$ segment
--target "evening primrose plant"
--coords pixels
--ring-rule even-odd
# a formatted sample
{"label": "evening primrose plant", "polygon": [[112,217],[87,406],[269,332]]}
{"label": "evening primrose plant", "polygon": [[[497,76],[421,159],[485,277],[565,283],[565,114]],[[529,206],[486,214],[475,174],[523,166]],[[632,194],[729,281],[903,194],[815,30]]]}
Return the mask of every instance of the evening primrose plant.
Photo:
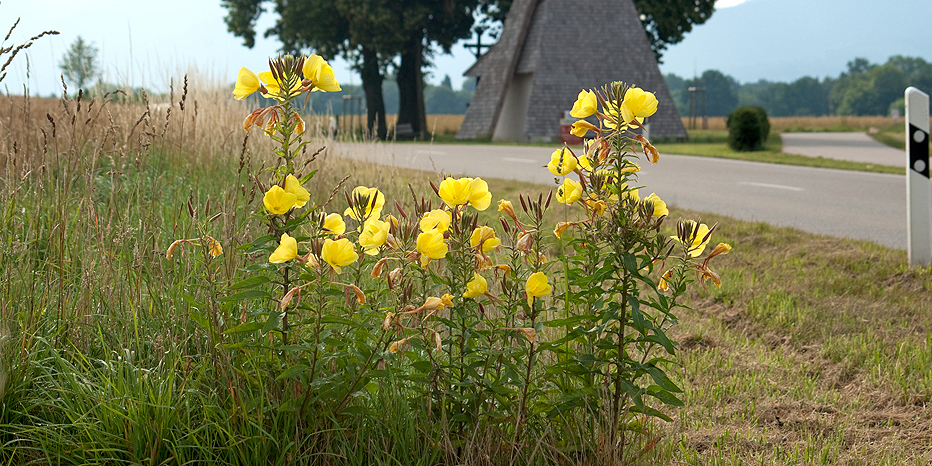
{"label": "evening primrose plant", "polygon": [[594,135],[578,155],[566,147],[554,152],[547,167],[557,179],[557,201],[578,207],[576,219],[559,222],[554,232],[567,252],[561,259],[567,288],[563,291],[563,317],[547,324],[564,329],[565,335],[547,348],[556,355],[565,388],[559,410],[584,405],[598,421],[594,426],[605,454],[616,461],[625,461],[626,431],[642,416],[671,418],[648,400],[652,398],[663,404],[681,406],[680,389],[667,375],[664,369],[673,363],[676,345],[665,333],[677,320],[674,313],[689,282],[697,278],[704,286],[707,279],[720,286],[720,277],[709,268],[709,260],[732,249],[726,244],[720,244],[700,263],[699,259],[710,240],[714,228],[691,220],[679,222],[672,237],[662,229],[669,209],[655,192],[641,199],[636,175],[639,171],[637,148],[650,163],[657,163],[660,154],[638,130],[657,109],[657,100],[653,94],[617,81],[597,90],[581,90],[570,114],[579,119],[571,130],[578,136]]}
{"label": "evening primrose plant", "polygon": [[[625,463],[630,430],[645,417],[669,418],[659,405],[680,405],[679,388],[666,374],[677,346],[665,335],[690,281],[722,283],[708,260],[731,250],[722,243],[702,258],[714,228],[694,221],[681,221],[672,235],[662,226],[669,212],[659,195],[639,196],[637,148],[652,163],[659,159],[655,148],[636,130],[657,110],[654,94],[620,83],[581,92],[572,112],[577,135],[594,134],[579,154],[565,146],[552,152],[546,166],[557,182],[553,192],[494,203],[487,181],[472,177],[443,177],[426,196],[413,192],[410,202],[388,198],[377,187],[359,186],[323,200],[314,199],[304,187],[316,172],[300,173],[306,167],[304,125],[294,103],[308,92],[340,90],[328,64],[315,56],[270,59],[269,70],[256,74],[243,68],[233,93],[239,100],[257,91],[275,103],[248,113],[243,126],[275,141],[277,162],[254,181],[264,195],[253,218],[265,231],[233,253],[255,258],[243,271],[244,279],[219,292],[209,321],[216,322],[215,341],[239,376],[240,390],[260,391],[279,411],[298,412],[299,419],[322,430],[347,415],[362,421],[381,412],[386,393],[419,412],[424,432],[440,432],[434,445],[450,464],[467,462],[474,451],[485,451],[493,463],[534,462],[536,441],[545,437],[560,451],[608,464]],[[182,240],[171,246],[202,245],[208,258],[223,251],[205,230],[201,238]],[[551,230],[547,216],[555,200],[568,215]],[[241,416],[261,417],[262,407],[243,406]]]}

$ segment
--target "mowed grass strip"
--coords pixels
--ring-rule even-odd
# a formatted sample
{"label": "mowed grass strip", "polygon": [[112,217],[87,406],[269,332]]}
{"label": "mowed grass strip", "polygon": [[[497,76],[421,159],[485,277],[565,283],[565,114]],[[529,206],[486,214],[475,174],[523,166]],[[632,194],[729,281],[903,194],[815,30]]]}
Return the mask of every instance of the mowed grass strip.
{"label": "mowed grass strip", "polygon": [[[694,294],[693,310],[680,312],[680,324],[673,331],[680,343],[681,385],[686,389],[686,407],[680,410],[675,424],[664,426],[671,442],[665,444],[665,453],[674,464],[930,464],[932,457],[932,413],[929,404],[932,387],[932,294],[932,276],[928,267],[908,268],[906,253],[868,243],[808,234],[790,229],[702,214],[704,222],[719,223],[714,239],[734,244],[734,250],[715,265],[724,280],[722,288]],[[671,216],[696,217],[697,213],[674,211]]]}

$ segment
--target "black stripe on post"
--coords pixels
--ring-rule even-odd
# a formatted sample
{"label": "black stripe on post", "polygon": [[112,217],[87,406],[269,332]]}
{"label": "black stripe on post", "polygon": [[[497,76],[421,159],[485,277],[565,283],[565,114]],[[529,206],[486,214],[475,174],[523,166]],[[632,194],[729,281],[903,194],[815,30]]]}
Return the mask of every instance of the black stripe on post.
{"label": "black stripe on post", "polygon": [[920,174],[926,178],[930,178],[930,174],[929,159],[930,155],[929,150],[929,134],[914,125],[910,124],[908,137],[909,145],[910,169]]}

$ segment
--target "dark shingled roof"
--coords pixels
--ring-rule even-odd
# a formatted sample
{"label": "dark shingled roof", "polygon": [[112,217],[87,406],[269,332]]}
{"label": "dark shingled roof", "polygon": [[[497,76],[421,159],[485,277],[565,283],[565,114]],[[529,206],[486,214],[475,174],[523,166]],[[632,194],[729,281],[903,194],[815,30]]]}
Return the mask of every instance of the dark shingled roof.
{"label": "dark shingled roof", "polygon": [[598,88],[613,81],[622,81],[655,93],[659,103],[657,113],[649,119],[651,136],[683,138],[687,135],[662,76],[632,0],[515,0],[506,19],[499,41],[474,65],[464,74],[479,77],[475,94],[456,138],[467,139],[493,136],[509,85],[517,73],[532,79],[524,128],[524,140],[557,140],[560,134],[559,121],[563,112],[571,109],[580,90]]}

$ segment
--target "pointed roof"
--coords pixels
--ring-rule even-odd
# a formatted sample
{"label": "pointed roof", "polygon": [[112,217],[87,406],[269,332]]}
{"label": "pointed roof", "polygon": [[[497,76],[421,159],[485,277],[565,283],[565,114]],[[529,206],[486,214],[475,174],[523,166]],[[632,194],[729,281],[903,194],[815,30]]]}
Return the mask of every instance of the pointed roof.
{"label": "pointed roof", "polygon": [[[685,138],[687,134],[664,81],[632,0],[515,0],[507,17],[499,41],[465,74],[479,77],[475,94],[457,136],[465,139],[491,136],[496,139],[537,140],[553,140],[559,138],[562,113],[570,109],[580,90],[600,87],[613,81],[622,81],[654,93],[659,101],[658,112],[649,119],[651,136]],[[504,112],[508,120],[523,119],[523,134],[495,134],[502,129],[498,119]],[[521,125],[512,121],[502,124]]]}

